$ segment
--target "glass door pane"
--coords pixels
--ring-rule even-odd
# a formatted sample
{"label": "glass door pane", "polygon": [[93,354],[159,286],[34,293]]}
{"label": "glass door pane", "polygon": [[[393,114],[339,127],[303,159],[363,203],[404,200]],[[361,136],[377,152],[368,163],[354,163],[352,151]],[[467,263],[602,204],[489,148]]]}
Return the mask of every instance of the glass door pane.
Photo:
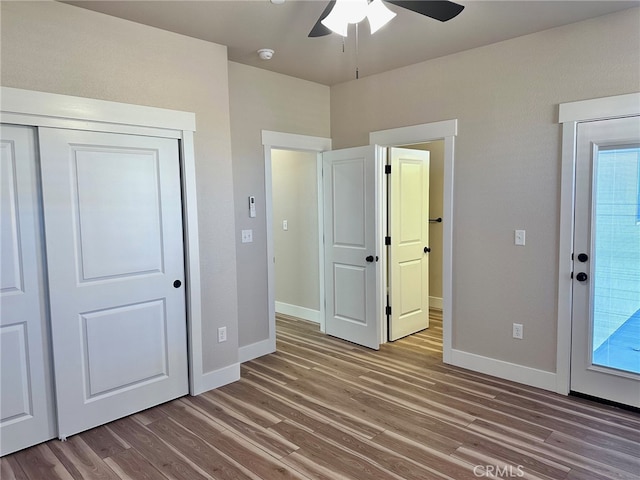
{"label": "glass door pane", "polygon": [[593,271],[594,289],[593,293],[592,362],[596,365],[640,374],[640,147],[635,146],[600,149],[594,162],[593,229]]}

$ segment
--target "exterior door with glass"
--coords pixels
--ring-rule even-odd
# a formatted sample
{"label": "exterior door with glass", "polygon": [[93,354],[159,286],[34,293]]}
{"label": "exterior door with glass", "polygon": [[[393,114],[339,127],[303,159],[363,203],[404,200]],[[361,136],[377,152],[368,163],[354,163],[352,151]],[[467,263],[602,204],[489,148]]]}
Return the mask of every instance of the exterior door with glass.
{"label": "exterior door with glass", "polygon": [[630,117],[579,123],[577,128],[575,194],[575,204],[571,373],[571,390],[577,392],[635,407],[640,407],[640,117]]}

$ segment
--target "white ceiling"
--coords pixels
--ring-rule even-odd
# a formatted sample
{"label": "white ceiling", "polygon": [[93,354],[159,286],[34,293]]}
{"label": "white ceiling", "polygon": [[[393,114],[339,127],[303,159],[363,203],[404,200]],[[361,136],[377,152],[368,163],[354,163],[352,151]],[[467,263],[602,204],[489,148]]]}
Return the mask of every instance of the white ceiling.
{"label": "white ceiling", "polygon": [[[517,0],[488,1],[482,0],[461,0],[456,2],[466,6],[461,14],[448,22],[443,23],[390,4],[386,4],[398,14],[388,25],[374,35],[370,35],[367,21],[360,25],[357,61],[355,51],[355,27],[343,44],[343,38],[336,34],[317,38],[307,38],[308,34],[329,0],[287,0],[283,5],[273,5],[269,0],[145,1],[120,0],[98,1],[66,1],[81,7],[223,45],[228,46],[228,58],[233,61],[328,85],[355,79],[356,63],[361,77],[547,29],[626,9],[640,6],[640,1],[551,0],[539,1]],[[256,52],[261,48],[270,48],[276,51],[271,61],[260,60]]]}

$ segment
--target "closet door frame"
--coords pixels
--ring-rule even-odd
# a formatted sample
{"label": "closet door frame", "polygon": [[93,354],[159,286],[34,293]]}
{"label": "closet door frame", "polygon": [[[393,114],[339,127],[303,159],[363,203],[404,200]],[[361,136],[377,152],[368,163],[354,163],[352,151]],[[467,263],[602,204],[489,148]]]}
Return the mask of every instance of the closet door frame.
{"label": "closet door frame", "polygon": [[209,389],[203,373],[201,297],[195,162],[193,136],[196,128],[195,113],[151,107],[5,87],[0,87],[0,123],[38,127],[46,127],[151,136],[178,139],[180,146],[180,160],[183,213],[188,351],[189,369],[189,394],[196,395]]}

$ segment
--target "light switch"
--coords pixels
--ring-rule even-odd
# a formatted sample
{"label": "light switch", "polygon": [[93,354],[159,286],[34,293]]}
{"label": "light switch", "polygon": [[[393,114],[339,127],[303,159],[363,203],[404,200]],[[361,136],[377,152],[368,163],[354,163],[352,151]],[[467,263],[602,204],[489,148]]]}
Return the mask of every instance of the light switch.
{"label": "light switch", "polygon": [[252,230],[250,229],[246,230],[242,230],[241,235],[241,242],[244,243],[250,243],[253,241],[252,236]]}
{"label": "light switch", "polygon": [[282,229],[285,231],[289,230],[288,229],[288,222],[287,220],[283,220],[282,223]]}
{"label": "light switch", "polygon": [[524,246],[525,244],[525,230],[515,230],[514,243],[518,246]]}

